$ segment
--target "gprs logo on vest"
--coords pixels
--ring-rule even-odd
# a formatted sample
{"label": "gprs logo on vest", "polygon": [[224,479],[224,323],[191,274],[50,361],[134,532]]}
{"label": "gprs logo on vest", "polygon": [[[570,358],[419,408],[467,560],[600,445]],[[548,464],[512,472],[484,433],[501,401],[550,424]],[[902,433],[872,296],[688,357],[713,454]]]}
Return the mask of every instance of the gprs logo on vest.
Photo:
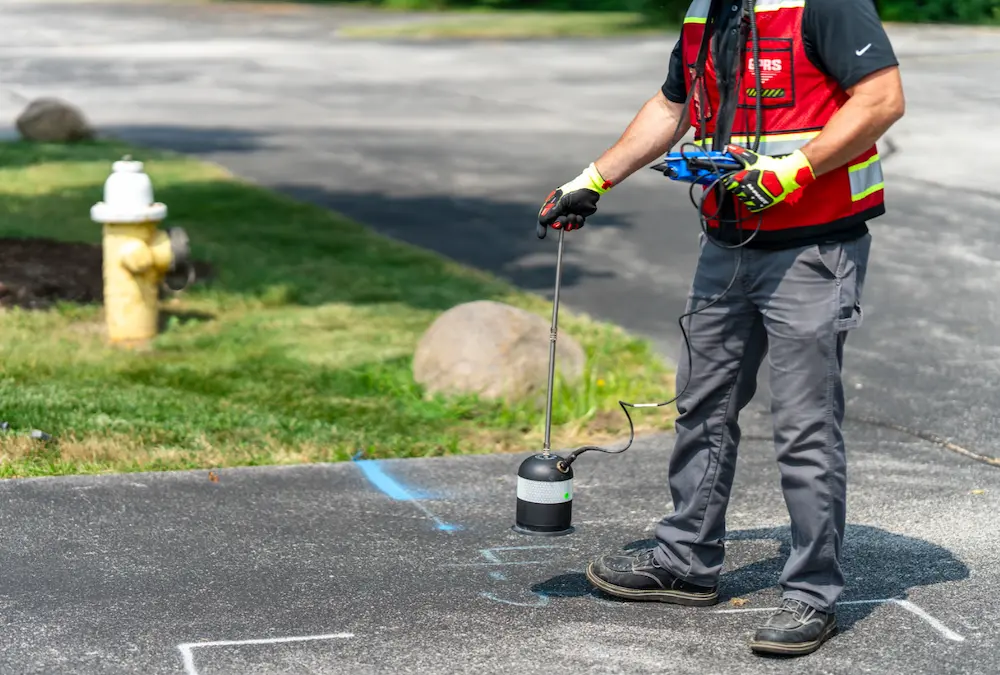
{"label": "gprs logo on vest", "polygon": [[[772,39],[762,46],[760,54],[760,74],[762,98],[767,106],[792,105],[794,101],[792,86],[793,69],[791,44],[780,44],[784,41]],[[744,76],[744,95],[747,100],[741,101],[743,105],[753,105],[757,93],[756,70],[753,55],[748,53]]]}

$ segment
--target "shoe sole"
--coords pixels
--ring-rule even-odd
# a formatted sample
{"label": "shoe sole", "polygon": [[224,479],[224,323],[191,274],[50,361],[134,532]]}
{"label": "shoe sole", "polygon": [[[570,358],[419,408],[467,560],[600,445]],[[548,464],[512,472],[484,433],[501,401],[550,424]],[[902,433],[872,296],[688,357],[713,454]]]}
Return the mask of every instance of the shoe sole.
{"label": "shoe sole", "polygon": [[783,655],[803,655],[811,653],[815,651],[830,637],[838,630],[837,622],[833,622],[813,641],[797,643],[781,643],[770,641],[750,641],[750,646],[751,650],[757,653],[761,653]]}
{"label": "shoe sole", "polygon": [[630,589],[612,584],[596,576],[593,570],[593,563],[586,569],[586,577],[598,589],[610,595],[630,600],[661,602],[689,606],[710,606],[718,603],[718,593],[714,592],[710,594],[688,593],[674,590],[644,590]]}

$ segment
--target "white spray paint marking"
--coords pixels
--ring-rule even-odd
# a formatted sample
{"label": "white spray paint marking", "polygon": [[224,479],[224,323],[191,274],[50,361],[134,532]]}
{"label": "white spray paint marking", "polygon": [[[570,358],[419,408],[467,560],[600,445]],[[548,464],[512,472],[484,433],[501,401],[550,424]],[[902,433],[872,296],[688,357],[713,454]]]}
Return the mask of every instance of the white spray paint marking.
{"label": "white spray paint marking", "polygon": [[303,636],[223,641],[216,641],[179,644],[178,648],[182,655],[186,675],[198,675],[194,661],[193,648],[270,644],[337,639],[349,639],[354,637],[354,633],[337,633],[333,634]]}
{"label": "white spray paint marking", "polygon": [[965,638],[947,627],[939,620],[934,617],[918,606],[909,601],[900,599],[894,599],[890,601],[903,608],[924,620],[947,639],[958,642],[963,642]]}
{"label": "white spray paint marking", "polygon": [[[857,600],[838,602],[839,605],[891,604],[896,605],[913,614],[923,620],[947,639],[958,642],[963,642],[965,638],[945,625],[939,620],[915,604],[907,600],[895,598],[887,599]],[[759,613],[776,611],[778,607],[766,607],[762,608],[745,608],[723,609],[714,610],[713,613],[723,614],[744,613]]]}
{"label": "white spray paint marking", "polygon": [[[482,549],[479,552],[483,560],[475,563],[453,564],[445,566],[471,566],[475,567],[490,566],[504,566],[535,565],[544,564],[545,561],[504,561],[499,554],[503,552],[514,551],[570,549],[569,547],[548,544],[546,545],[533,545],[497,547]],[[480,596],[495,602],[522,607],[539,608],[548,605],[550,599],[548,595],[542,592],[532,592],[538,598],[533,602],[529,602],[510,600],[499,597],[489,592],[481,592]],[[507,577],[502,572],[496,570],[488,572],[494,581],[506,581]]]}
{"label": "white spray paint marking", "polygon": [[[772,612],[776,611],[779,607],[764,607],[762,608],[748,608],[722,609],[714,610],[714,613],[726,614],[733,613],[755,613]],[[866,600],[844,601],[837,603],[841,605],[882,604],[892,602],[892,599],[876,599],[872,600]]]}
{"label": "white spray paint marking", "polygon": [[500,598],[488,592],[483,592],[479,594],[483,597],[496,602],[512,605],[526,607],[543,607],[549,604],[549,597],[544,594],[540,594],[536,593],[538,599],[533,603],[514,601]]}
{"label": "white spray paint marking", "polygon": [[495,552],[504,551],[509,551],[532,550],[538,549],[551,550],[559,549],[572,550],[574,547],[551,545],[525,545],[523,546],[495,547],[481,550],[481,553],[485,556],[486,552],[495,557]]}
{"label": "white spray paint marking", "polygon": [[477,567],[500,566],[513,566],[536,565],[544,564],[546,561],[512,561],[508,562],[500,561],[495,562],[489,561],[481,561],[483,562],[465,563],[445,563],[440,566],[445,567]]}
{"label": "white spray paint marking", "polygon": [[442,567],[474,567],[497,566],[516,566],[545,564],[546,561],[537,560],[519,561],[503,561],[497,553],[508,551],[536,550],[538,549],[549,550],[560,549],[571,550],[573,547],[569,547],[550,545],[527,545],[525,546],[495,547],[495,548],[480,549],[479,553],[484,560],[470,563],[445,563]]}

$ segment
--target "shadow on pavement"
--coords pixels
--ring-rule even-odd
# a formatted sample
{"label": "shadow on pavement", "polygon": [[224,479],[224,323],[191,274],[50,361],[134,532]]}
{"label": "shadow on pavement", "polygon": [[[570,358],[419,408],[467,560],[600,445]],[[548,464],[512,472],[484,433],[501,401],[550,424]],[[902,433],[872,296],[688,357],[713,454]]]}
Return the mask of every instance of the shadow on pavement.
{"label": "shadow on pavement", "polygon": [[[902,598],[913,588],[966,579],[970,570],[948,550],[925,540],[893,533],[880,528],[864,525],[847,525],[843,543],[842,564],[847,583],[841,602]],[[727,539],[731,542],[778,541],[781,546],[777,555],[724,573],[720,584],[728,597],[737,597],[775,586],[790,551],[791,535],[789,526],[779,528],[764,528],[732,532]],[[879,606],[873,603],[842,606],[838,611],[843,615],[839,622],[842,630],[848,630],[857,622],[866,617]]]}
{"label": "shadow on pavement", "polygon": [[[448,196],[446,186],[439,195],[394,196],[372,192],[341,192],[310,186],[277,184],[274,189],[293,198],[326,207],[361,223],[373,226],[379,233],[430,250],[467,265],[492,271],[521,287],[529,290],[550,288],[554,282],[557,232],[551,230],[543,241],[535,236],[539,205],[487,199]],[[584,277],[613,278],[614,273],[595,271],[573,263],[566,257],[563,268],[563,282],[568,286]],[[605,214],[599,223],[602,228],[628,229],[630,224]],[[544,256],[544,262],[531,263],[525,259],[535,255]]]}
{"label": "shadow on pavement", "polygon": [[[448,180],[428,185],[423,178],[392,177],[383,188],[366,176],[362,186],[350,170],[315,157],[292,173],[275,176],[269,161],[259,152],[273,148],[280,163],[288,148],[285,128],[247,131],[224,126],[138,125],[107,126],[102,132],[112,137],[152,148],[172,150],[223,162],[254,182],[287,197],[334,211],[384,236],[431,251],[453,261],[492,274],[521,289],[551,299],[554,282],[557,234],[554,230],[543,241],[536,237],[537,214],[549,183],[531,195],[509,193],[456,195],[455,186]],[[584,233],[571,233],[563,265],[563,286],[567,291],[584,286],[601,296],[618,296],[622,290],[606,281],[622,282],[621,263],[610,257],[600,268],[590,261],[595,257],[576,241],[598,229],[626,237],[640,225],[631,212],[618,215],[605,209],[596,223],[588,223]],[[470,289],[459,297],[415,302],[412,297],[402,301],[412,305],[443,310],[464,301],[492,297],[480,289]],[[342,300],[342,294],[331,286],[325,292],[312,282],[309,289],[297,294],[297,302],[308,304]],[[195,193],[194,186],[157,190],[157,197],[170,204],[173,221],[182,213],[184,193]],[[332,262],[319,245],[311,247],[296,265],[302,269],[329,266]],[[279,274],[267,274],[266,285],[299,285],[294,272],[282,280]],[[287,227],[281,235],[286,238],[316,238],[315,231],[306,232]],[[333,152],[352,139],[339,138],[319,146]],[[276,250],[272,242],[254,241],[260,252]],[[362,146],[380,159],[386,148]],[[672,301],[682,309],[686,287]],[[616,315],[604,313],[603,319],[620,322]],[[226,278],[225,270],[220,268],[220,283]],[[250,286],[261,286],[260,278]],[[618,300],[597,300],[614,304]],[[408,171],[404,163],[398,171]]]}
{"label": "shadow on pavement", "polygon": [[[970,570],[948,550],[925,540],[889,532],[880,528],[864,525],[848,525],[844,539],[842,559],[847,586],[840,602],[894,599],[904,599],[912,588],[966,579]],[[734,531],[727,536],[728,542],[780,542],[778,554],[723,573],[720,582],[720,606],[730,598],[743,597],[766,589],[775,588],[790,550],[790,527],[764,528]],[[582,573],[558,575],[533,586],[532,591],[556,598],[598,594],[602,598],[617,600],[595,590]],[[854,624],[870,615],[880,603],[858,603],[838,607],[838,621],[841,632],[850,630]],[[625,544],[626,551],[656,547],[656,539],[644,539]]]}
{"label": "shadow on pavement", "polygon": [[108,126],[100,128],[100,137],[104,139],[124,141],[152,148],[161,148],[192,155],[205,155],[220,152],[253,152],[263,147],[262,141],[268,134],[239,128],[150,125],[129,125],[127,126]]}
{"label": "shadow on pavement", "polygon": [[[156,197],[171,209],[165,226],[184,228],[191,240],[191,251],[197,266],[195,282],[215,289],[247,295],[278,298],[277,303],[310,307],[331,303],[365,306],[399,303],[415,309],[441,311],[475,300],[503,300],[512,288],[474,270],[455,268],[454,264],[427,249],[478,268],[489,267],[482,259],[491,258],[498,267],[508,267],[507,279],[522,287],[537,287],[551,293],[555,275],[556,235],[539,241],[533,228],[523,228],[515,236],[470,224],[474,216],[448,206],[448,199],[437,197],[398,199],[369,194],[352,203],[379,202],[381,209],[402,214],[393,223],[394,232],[380,240],[372,230],[337,217],[326,219],[322,204],[295,204],[241,181],[195,180],[166,182],[156,187]],[[84,214],[101,194],[100,176],[87,186],[63,188],[55,195],[11,194],[0,197],[0,211],[16,214],[46,209],[54,215],[41,221],[52,224],[48,230],[25,231],[14,217],[8,225],[12,237],[76,237],[61,225],[60,214]],[[48,161],[105,162],[116,158],[104,146],[93,145],[73,160],[79,150],[39,145],[38,154],[24,153],[27,164]],[[568,254],[563,260],[563,284],[565,288],[602,275]],[[522,222],[535,216],[519,205],[478,202],[478,208],[494,213],[499,222]],[[96,289],[101,289],[99,228],[86,229],[95,258],[89,278]],[[420,249],[393,245],[393,234]],[[534,258],[530,267],[515,264],[523,258]]]}

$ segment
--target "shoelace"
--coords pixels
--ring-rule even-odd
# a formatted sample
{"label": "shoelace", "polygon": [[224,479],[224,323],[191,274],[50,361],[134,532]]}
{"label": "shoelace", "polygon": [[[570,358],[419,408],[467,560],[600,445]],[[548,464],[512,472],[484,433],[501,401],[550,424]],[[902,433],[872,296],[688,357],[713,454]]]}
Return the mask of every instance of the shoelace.
{"label": "shoelace", "polygon": [[656,562],[653,549],[649,549],[638,553],[637,558],[637,563],[658,567],[660,566]]}
{"label": "shoelace", "polygon": [[770,614],[772,618],[786,612],[789,612],[796,616],[798,615],[805,604],[799,601],[788,598],[781,601],[781,603],[779,607]]}

